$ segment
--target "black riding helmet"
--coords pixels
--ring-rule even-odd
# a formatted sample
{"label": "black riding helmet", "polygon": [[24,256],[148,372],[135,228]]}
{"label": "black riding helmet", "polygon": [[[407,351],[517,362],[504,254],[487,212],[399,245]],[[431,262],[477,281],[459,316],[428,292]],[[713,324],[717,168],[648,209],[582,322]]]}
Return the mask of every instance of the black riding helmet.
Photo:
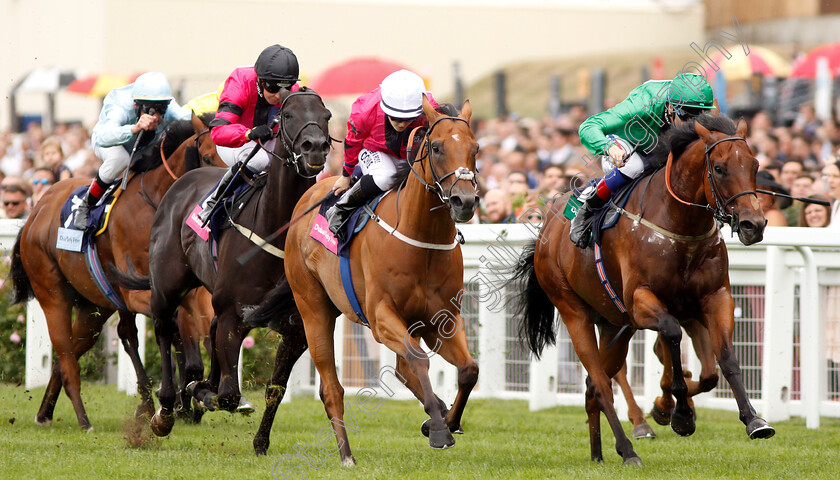
{"label": "black riding helmet", "polygon": [[297,59],[294,53],[289,49],[278,44],[267,47],[263,50],[256,61],[255,66],[255,71],[259,79],[267,82],[284,84],[290,86],[299,80],[299,67]]}

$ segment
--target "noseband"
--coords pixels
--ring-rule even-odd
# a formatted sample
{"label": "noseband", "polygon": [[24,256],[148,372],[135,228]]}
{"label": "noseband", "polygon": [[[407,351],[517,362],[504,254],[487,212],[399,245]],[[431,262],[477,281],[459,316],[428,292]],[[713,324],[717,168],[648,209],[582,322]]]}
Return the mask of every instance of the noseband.
{"label": "noseband", "polygon": [[666,185],[669,192],[676,200],[683,204],[703,208],[711,212],[716,221],[721,224],[726,223],[730,225],[733,234],[739,232],[738,219],[736,213],[727,213],[726,208],[735,200],[744,195],[752,195],[757,196],[757,192],[750,190],[743,191],[732,196],[725,201],[720,194],[720,190],[715,181],[711,164],[710,154],[714,147],[721,143],[729,141],[746,141],[743,137],[730,136],[719,140],[710,145],[705,148],[705,166],[708,182],[714,201],[715,206],[697,204],[685,201],[679,198],[674,192],[671,186],[670,178],[670,174],[673,156],[669,154],[666,170]]}
{"label": "noseband", "polygon": [[289,156],[284,158],[266,149],[261,143],[261,147],[271,156],[283,162],[283,166],[293,167],[298,175],[304,178],[315,178],[320,172],[310,175],[305,175],[305,170],[301,165],[301,160],[303,155],[294,151],[294,146],[299,137],[306,128],[314,125],[325,134],[327,138],[330,138],[329,133],[322,131],[318,122],[311,120],[302,125],[298,131],[293,136],[288,133],[284,111],[288,105],[290,99],[296,96],[307,95],[313,95],[320,99],[322,98],[316,93],[311,91],[299,91],[293,92],[284,99],[281,106],[272,123],[274,125],[279,124],[279,130],[277,135],[280,139],[283,147]]}
{"label": "noseband", "polygon": [[[407,149],[407,154],[410,168],[424,186],[427,191],[437,194],[443,205],[434,208],[434,209],[446,207],[451,210],[450,199],[452,195],[452,190],[457,182],[462,180],[469,181],[477,193],[477,181],[475,173],[469,169],[464,167],[460,167],[442,176],[438,175],[430,156],[431,148],[431,134],[436,126],[443,120],[447,120],[460,121],[465,123],[469,126],[469,122],[459,117],[447,116],[436,119],[425,133],[422,142],[425,152],[422,156],[411,161],[411,152],[413,144],[413,139],[417,129],[411,132]],[[428,157],[430,169],[433,177],[433,183],[429,183],[414,169],[413,164],[424,159]],[[455,181],[453,181],[446,193],[441,183],[451,176],[455,176]]]}

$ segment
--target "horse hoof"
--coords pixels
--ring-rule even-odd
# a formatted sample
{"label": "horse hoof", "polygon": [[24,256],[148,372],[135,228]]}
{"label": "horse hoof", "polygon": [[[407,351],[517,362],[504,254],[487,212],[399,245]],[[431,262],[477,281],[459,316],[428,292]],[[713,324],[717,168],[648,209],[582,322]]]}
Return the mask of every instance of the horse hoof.
{"label": "horse hoof", "polygon": [[219,407],[218,399],[217,395],[208,395],[204,401],[199,401],[199,405],[200,407],[209,411],[216,411]]}
{"label": "horse hoof", "polygon": [[674,432],[681,436],[690,436],[695,432],[696,426],[690,411],[688,415],[683,415],[675,410],[671,412],[671,427]]}
{"label": "horse hoof", "polygon": [[94,427],[91,425],[87,425],[89,426],[83,426],[82,429],[85,433],[90,433],[94,432]]}
{"label": "horse hoof", "polygon": [[190,382],[186,385],[185,390],[190,396],[195,396],[195,391],[199,383],[200,382],[195,380]]}
{"label": "horse hoof", "polygon": [[445,449],[449,448],[454,447],[455,443],[454,438],[448,428],[442,430],[434,431],[430,431],[429,440],[430,447],[434,449]]}
{"label": "horse hoof", "polygon": [[648,424],[642,424],[635,427],[632,432],[633,439],[645,439],[643,438],[656,439],[656,434]]}
{"label": "horse hoof", "polygon": [[236,409],[236,413],[242,414],[247,416],[255,412],[255,408],[243,395],[240,398],[239,404]]}
{"label": "horse hoof", "polygon": [[641,460],[638,456],[633,456],[635,457],[631,457],[624,460],[623,465],[638,466],[643,466],[643,464]]}
{"label": "horse hoof", "polygon": [[663,426],[668,426],[671,422],[671,416],[670,412],[666,412],[662,410],[654,403],[649,415],[653,418],[656,423]]}
{"label": "horse hoof", "polygon": [[[430,428],[429,425],[430,419],[426,419],[421,426],[421,432],[425,437],[429,437]],[[464,432],[460,425],[454,425],[449,427],[450,432],[454,434],[464,434]]]}
{"label": "horse hoof", "polygon": [[152,417],[151,424],[151,428],[154,434],[159,437],[167,436],[171,431],[173,427],[175,418],[172,413],[166,413],[158,412]]}
{"label": "horse hoof", "polygon": [[51,426],[52,424],[52,419],[50,418],[39,419],[38,415],[35,418],[35,423],[40,426]]}
{"label": "horse hoof", "polygon": [[341,465],[342,467],[346,467],[348,468],[353,467],[356,465],[356,461],[352,455],[349,456],[341,460]]}
{"label": "horse hoof", "polygon": [[775,433],[775,429],[771,426],[763,419],[757,416],[753,421],[751,421],[747,427],[747,432],[749,435],[750,439],[764,439],[772,437]]}

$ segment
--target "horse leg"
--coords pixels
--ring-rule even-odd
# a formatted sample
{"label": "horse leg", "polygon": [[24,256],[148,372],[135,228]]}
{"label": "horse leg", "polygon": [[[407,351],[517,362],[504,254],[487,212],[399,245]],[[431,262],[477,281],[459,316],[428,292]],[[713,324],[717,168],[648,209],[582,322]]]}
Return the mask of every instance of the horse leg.
{"label": "horse leg", "polygon": [[687,393],[687,388],[683,374],[680,356],[680,344],[682,336],[682,330],[678,320],[670,314],[662,303],[649,289],[639,288],[634,292],[633,297],[634,310],[633,315],[636,321],[641,325],[657,326],[664,345],[663,353],[667,352],[665,356],[670,355],[670,364],[673,376],[672,391],[676,399],[676,405],[671,414],[671,426],[673,431],[679,435],[686,436],[693,434],[696,429],[691,407],[688,402]]}
{"label": "horse leg", "polygon": [[600,413],[604,412],[616,440],[616,450],[623,459],[624,464],[641,465],[641,460],[635,452],[631,442],[624,432],[614,407],[614,400],[610,378],[604,369],[595,336],[595,330],[586,315],[587,307],[580,305],[574,306],[562,301],[557,301],[558,310],[568,330],[576,352],[588,373],[585,406],[588,418],[590,437],[591,460],[603,463],[600,423]]}
{"label": "horse leg", "polygon": [[450,432],[462,434],[461,423],[461,418],[471,392],[477,382],[479,369],[469,352],[465,333],[462,327],[464,323],[459,313],[454,318],[457,331],[449,338],[442,336],[443,332],[436,330],[434,335],[425,338],[427,345],[440,345],[437,351],[445,360],[456,367],[458,371],[458,392],[451,409],[447,412],[445,407],[442,411],[445,422]]}
{"label": "horse leg", "polygon": [[663,366],[663,373],[660,382],[660,387],[662,391],[662,395],[655,398],[650,414],[655,421],[660,425],[669,425],[671,421],[671,412],[675,406],[671,388],[673,383],[673,371],[670,351],[666,346],[661,334],[657,334],[657,339],[654,345],[654,352]]}
{"label": "horse leg", "polygon": [[214,411],[218,408],[216,395],[219,389],[220,375],[219,361],[217,355],[217,348],[215,340],[218,328],[218,317],[214,316],[211,322],[208,336],[205,345],[210,361],[210,370],[207,380],[199,380],[188,384],[186,388],[187,392],[193,396],[198,402],[200,407],[205,408],[210,411]]}
{"label": "horse leg", "polygon": [[[320,394],[327,416],[335,433],[342,466],[348,467],[354,466],[356,462],[351,451],[344,421],[344,390],[339,381],[335,367],[334,340],[335,319],[327,309],[326,305],[331,305],[328,299],[324,299],[320,302],[316,299],[312,299],[312,310],[302,297],[294,295],[305,324],[305,334],[312,358],[321,379]],[[307,290],[307,298],[310,298],[312,290]],[[350,423],[358,429],[358,424],[354,421]],[[315,311],[319,306],[323,306],[321,311]]]}
{"label": "horse leg", "polygon": [[[404,385],[408,388],[421,403],[424,403],[424,396],[421,383],[410,367],[406,359],[398,355],[396,357],[396,371],[399,375],[399,379],[403,381]],[[430,429],[430,419],[426,419],[421,425],[421,433],[428,438]],[[436,396],[438,402],[443,416],[446,417],[448,409],[444,401]],[[454,430],[449,430],[453,433],[463,433],[458,424]]]}
{"label": "horse leg", "polygon": [[377,339],[398,355],[403,357],[407,362],[410,368],[419,381],[422,393],[424,409],[430,417],[429,431],[429,443],[432,448],[441,449],[454,446],[455,441],[447,425],[444,421],[439,398],[434,394],[428,374],[429,366],[429,358],[420,346],[418,339],[410,336],[402,320],[393,310],[390,306],[380,305],[376,310],[376,319]]}
{"label": "horse leg", "polygon": [[218,393],[215,397],[215,402],[219,408],[232,412],[238,407],[240,399],[238,368],[239,353],[242,341],[249,329],[244,325],[235,312],[231,311],[221,311],[217,314],[218,324],[215,337],[216,357],[218,361],[219,373]]}
{"label": "horse leg", "polygon": [[688,389],[688,396],[692,397],[698,394],[710,391],[718,385],[719,378],[715,364],[715,359],[710,336],[708,329],[698,321],[692,321],[684,324],[683,327],[691,339],[695,351],[701,364],[701,372],[698,381],[687,381]]}
{"label": "horse leg", "polygon": [[633,439],[649,438],[653,439],[656,438],[655,433],[645,419],[643,412],[635,400],[634,394],[627,378],[626,369],[626,361],[617,374],[613,377],[620,388],[628,406],[628,416],[633,424],[634,428],[632,433]]}
{"label": "horse leg", "polygon": [[284,323],[287,327],[281,332],[282,338],[278,346],[272,375],[266,387],[266,408],[259,428],[253,441],[254,450],[257,455],[266,455],[270,442],[270,432],[273,424],[277,409],[285,394],[290,374],[294,365],[307,348],[305,333],[302,326]]}
{"label": "horse leg", "polygon": [[131,359],[137,379],[137,383],[138,391],[141,397],[141,402],[135,411],[135,417],[144,416],[151,417],[154,413],[154,403],[151,393],[151,383],[147,375],[141,359],[139,355],[139,345],[138,332],[135,321],[135,314],[130,312],[119,311],[119,321],[117,329],[120,340],[125,351]]}
{"label": "horse leg", "polygon": [[746,393],[741,373],[741,369],[732,344],[732,335],[734,323],[734,302],[728,289],[719,290],[713,294],[703,299],[701,305],[706,318],[711,341],[722,372],[729,383],[735,397],[739,410],[739,418],[746,426],[746,431],[751,439],[772,437],[775,433],[775,429],[763,419],[757,415]]}
{"label": "horse leg", "polygon": [[151,423],[152,431],[158,436],[167,436],[171,431],[174,424],[174,406],[176,393],[173,379],[172,344],[177,327],[174,318],[177,301],[169,302],[161,306],[156,306],[153,292],[153,314],[156,339],[159,348],[161,361],[161,385],[158,395],[161,407],[153,417]]}
{"label": "horse leg", "polygon": [[[47,313],[47,307],[43,310],[50,326],[50,337],[57,354],[57,360],[54,364],[50,380],[40,408],[36,418],[36,424],[47,425],[51,423],[54,410],[62,385],[67,393],[73,404],[81,427],[86,430],[92,429],[86,414],[80,394],[80,375],[78,363],[78,359],[94,345],[110,312],[99,316],[97,307],[91,306],[77,309],[76,321],[70,326],[70,309],[68,304],[67,308],[57,308]],[[65,315],[70,334],[64,333],[65,323],[51,323],[50,319],[59,320],[54,313],[60,310]],[[52,328],[59,327],[58,334],[67,340],[58,342],[58,348],[52,333]],[[62,361],[58,350],[68,348],[73,352]],[[63,374],[66,365],[71,374]],[[74,367],[76,372],[75,377],[72,373]],[[71,385],[68,390],[68,381]]]}

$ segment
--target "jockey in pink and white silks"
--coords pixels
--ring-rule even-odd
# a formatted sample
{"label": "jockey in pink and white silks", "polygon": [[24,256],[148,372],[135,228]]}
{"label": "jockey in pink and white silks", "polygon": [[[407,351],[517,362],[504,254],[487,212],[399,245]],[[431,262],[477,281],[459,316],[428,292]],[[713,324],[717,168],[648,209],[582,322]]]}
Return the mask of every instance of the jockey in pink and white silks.
{"label": "jockey in pink and white silks", "polygon": [[[270,124],[281,106],[283,92],[297,90],[299,67],[295,54],[288,48],[276,44],[263,49],[253,66],[236,68],[228,77],[220,94],[218,111],[210,124],[212,138],[220,158],[231,168],[224,176],[208,199],[199,215],[202,222],[206,221],[228,186],[240,169],[242,164],[257,145],[257,140],[262,141],[266,150],[273,151],[275,141]],[[269,153],[260,148],[246,166],[251,173],[259,173],[267,167],[270,161]]]}
{"label": "jockey in pink and white silks", "polygon": [[[147,145],[171,122],[178,120],[189,120],[192,113],[190,109],[180,106],[173,98],[170,85],[164,74],[157,72],[149,72],[139,76],[132,84],[112,90],[105,98],[99,118],[92,131],[91,140],[94,154],[103,162],[98,171],[74,217],[74,226],[82,231],[86,228],[90,207],[96,204],[111,184],[124,173],[129,164],[135,145],[138,150]],[[139,144],[138,135],[144,132]]]}
{"label": "jockey in pink and white silks", "polygon": [[[348,131],[345,141],[345,162],[341,177],[336,181],[332,189],[336,195],[343,195],[339,201],[326,212],[330,229],[335,235],[354,209],[402,182],[410,172],[407,159],[407,143],[412,129],[427,123],[421,106],[424,94],[433,107],[437,108],[438,104],[427,90],[421,77],[407,70],[400,70],[387,76],[378,88],[358,98],[352,106],[348,122]],[[362,176],[351,188],[351,176],[357,165],[361,168]]]}

